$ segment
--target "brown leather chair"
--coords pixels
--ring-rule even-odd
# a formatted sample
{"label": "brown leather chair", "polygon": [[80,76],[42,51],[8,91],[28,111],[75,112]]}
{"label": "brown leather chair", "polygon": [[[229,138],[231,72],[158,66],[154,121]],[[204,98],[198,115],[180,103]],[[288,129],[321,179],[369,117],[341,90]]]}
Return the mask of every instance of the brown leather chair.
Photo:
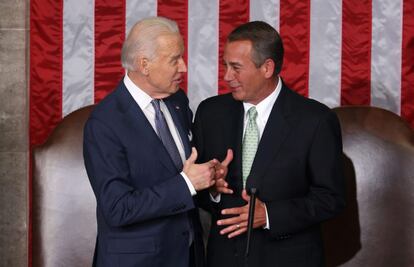
{"label": "brown leather chair", "polygon": [[373,266],[377,267],[386,266],[414,266],[414,131],[398,116],[388,111],[379,108],[367,107],[340,107],[334,109],[338,116],[341,124],[343,139],[345,173],[347,185],[347,206],[344,212],[338,217],[324,225],[324,234],[327,266]]}
{"label": "brown leather chair", "polygon": [[[371,266],[414,266],[414,133],[399,117],[385,110],[369,107],[341,107],[333,110],[338,114],[342,129],[344,148],[344,161],[347,184],[347,208],[340,216],[326,223],[323,228],[326,250],[327,266],[356,266],[360,267]],[[33,266],[72,266],[91,266],[94,246],[96,236],[95,201],[83,164],[82,147],[83,126],[92,108],[90,105],[67,116],[54,131],[45,144],[34,151],[33,200]]]}
{"label": "brown leather chair", "polygon": [[46,267],[65,266],[78,267],[91,266],[92,262],[96,235],[96,201],[84,168],[82,151],[83,133],[83,126],[92,109],[92,105],[73,112],[63,119],[48,139],[46,143],[34,150],[33,187],[33,227],[32,254],[33,266]]}

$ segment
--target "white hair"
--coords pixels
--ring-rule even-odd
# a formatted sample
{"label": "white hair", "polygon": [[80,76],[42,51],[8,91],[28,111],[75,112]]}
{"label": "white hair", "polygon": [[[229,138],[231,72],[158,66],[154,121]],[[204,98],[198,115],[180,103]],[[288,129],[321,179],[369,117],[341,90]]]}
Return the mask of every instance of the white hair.
{"label": "white hair", "polygon": [[121,59],[122,65],[125,69],[133,71],[136,70],[135,63],[137,56],[143,56],[151,60],[155,57],[158,44],[156,40],[160,35],[167,34],[180,34],[179,29],[175,21],[162,17],[150,17],[137,22],[130,31],[123,45],[122,50]]}

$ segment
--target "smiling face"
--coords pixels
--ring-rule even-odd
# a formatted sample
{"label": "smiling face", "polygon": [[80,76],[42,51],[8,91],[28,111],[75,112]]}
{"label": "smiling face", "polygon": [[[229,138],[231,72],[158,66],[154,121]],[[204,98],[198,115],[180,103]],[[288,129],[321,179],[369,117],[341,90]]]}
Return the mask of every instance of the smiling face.
{"label": "smiling face", "polygon": [[187,68],[183,58],[184,49],[183,40],[179,34],[163,34],[158,37],[157,40],[156,56],[150,60],[148,58],[146,65],[146,80],[148,87],[146,91],[151,96],[155,98],[164,98],[178,91],[179,85],[183,79],[183,75],[187,70]]}
{"label": "smiling face", "polygon": [[[223,60],[226,68],[224,78],[231,90],[233,98],[237,100],[250,103],[256,105],[270,94],[274,88],[274,84],[270,78],[274,70],[269,70],[269,66],[273,68],[273,62],[266,61],[265,63],[258,67],[253,63],[251,55],[252,49],[252,43],[248,40],[238,40],[240,41],[227,42],[224,51]],[[270,77],[269,75],[270,71],[271,71]]]}

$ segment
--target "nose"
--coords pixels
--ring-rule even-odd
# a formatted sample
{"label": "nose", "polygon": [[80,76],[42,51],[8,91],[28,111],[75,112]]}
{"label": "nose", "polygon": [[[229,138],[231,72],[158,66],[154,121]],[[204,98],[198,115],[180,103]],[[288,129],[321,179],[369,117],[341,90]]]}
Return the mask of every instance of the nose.
{"label": "nose", "polygon": [[180,58],[178,64],[178,72],[183,73],[187,72],[187,67],[185,62],[183,58]]}
{"label": "nose", "polygon": [[234,79],[233,75],[232,70],[231,68],[226,66],[225,68],[224,79],[227,82],[229,82]]}

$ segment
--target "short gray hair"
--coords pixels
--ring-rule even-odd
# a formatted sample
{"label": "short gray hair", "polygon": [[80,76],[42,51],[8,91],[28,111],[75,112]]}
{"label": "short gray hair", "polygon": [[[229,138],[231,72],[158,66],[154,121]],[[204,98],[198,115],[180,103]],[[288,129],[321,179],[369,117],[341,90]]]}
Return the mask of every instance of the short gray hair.
{"label": "short gray hair", "polygon": [[135,61],[138,56],[144,56],[151,60],[155,57],[157,48],[157,43],[156,39],[163,34],[180,34],[179,29],[175,21],[162,17],[150,17],[139,21],[132,27],[126,39],[123,44],[121,58],[122,65],[125,69],[133,71],[135,70]]}

